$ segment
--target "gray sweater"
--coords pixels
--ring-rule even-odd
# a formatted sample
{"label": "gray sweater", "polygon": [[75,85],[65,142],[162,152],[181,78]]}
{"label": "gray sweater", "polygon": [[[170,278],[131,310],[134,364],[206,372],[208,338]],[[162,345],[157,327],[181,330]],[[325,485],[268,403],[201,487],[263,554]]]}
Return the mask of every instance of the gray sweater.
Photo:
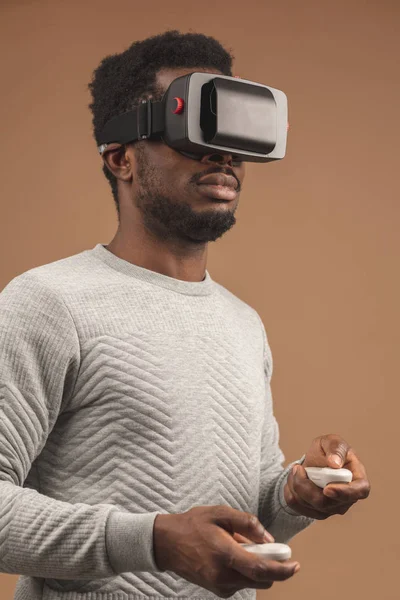
{"label": "gray sweater", "polygon": [[[153,527],[156,514],[182,513],[197,505],[225,505],[255,514],[278,541],[286,542],[314,521],[292,511],[284,501],[283,488],[291,464],[285,469],[271,397],[272,358],[263,323],[255,310],[212,279],[208,271],[201,282],[186,282],[134,265],[114,255],[100,242],[94,248],[26,271],[10,281],[0,294],[0,572],[19,575],[14,600],[138,600],[144,597],[216,599],[216,595],[177,576],[173,571],[159,571],[153,554]],[[249,588],[235,593],[236,600],[255,600],[256,590]]]}

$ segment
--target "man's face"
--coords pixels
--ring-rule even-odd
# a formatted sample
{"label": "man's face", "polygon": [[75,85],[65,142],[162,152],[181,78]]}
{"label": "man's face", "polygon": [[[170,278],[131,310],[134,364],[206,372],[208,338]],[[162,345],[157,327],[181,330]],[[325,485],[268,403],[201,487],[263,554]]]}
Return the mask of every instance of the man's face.
{"label": "man's face", "polygon": [[[236,223],[235,214],[245,172],[244,162],[237,166],[230,164],[231,156],[217,151],[211,151],[200,160],[188,158],[170,147],[165,142],[149,140],[135,143],[127,147],[127,152],[134,157],[132,164],[132,201],[139,210],[144,224],[149,231],[159,239],[203,243],[217,240]],[[211,173],[223,173],[234,176],[238,182],[237,196],[234,200],[221,202],[200,193],[197,183],[202,176]],[[179,76],[198,71],[214,73],[221,73],[214,70],[200,68],[159,70],[156,80],[165,92],[172,81]]]}

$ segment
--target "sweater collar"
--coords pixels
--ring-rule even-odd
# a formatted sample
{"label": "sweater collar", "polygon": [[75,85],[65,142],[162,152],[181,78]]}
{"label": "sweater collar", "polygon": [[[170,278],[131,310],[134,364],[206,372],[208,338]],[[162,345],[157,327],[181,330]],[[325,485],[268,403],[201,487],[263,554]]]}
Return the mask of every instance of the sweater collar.
{"label": "sweater collar", "polygon": [[191,282],[177,279],[139,266],[119,257],[106,248],[106,244],[98,243],[89,251],[95,256],[110,267],[124,274],[158,286],[166,288],[183,294],[192,295],[211,295],[215,290],[215,283],[206,268],[205,277],[201,282]]}

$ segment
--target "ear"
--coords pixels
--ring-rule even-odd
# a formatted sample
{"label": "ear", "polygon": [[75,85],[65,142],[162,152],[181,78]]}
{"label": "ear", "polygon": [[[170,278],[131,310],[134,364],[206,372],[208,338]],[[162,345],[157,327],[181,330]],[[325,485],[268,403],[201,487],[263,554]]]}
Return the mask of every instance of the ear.
{"label": "ear", "polygon": [[132,177],[132,166],[131,157],[128,153],[125,145],[122,145],[115,148],[111,148],[106,150],[103,155],[103,161],[107,168],[112,172],[115,177],[124,181],[129,181]]}

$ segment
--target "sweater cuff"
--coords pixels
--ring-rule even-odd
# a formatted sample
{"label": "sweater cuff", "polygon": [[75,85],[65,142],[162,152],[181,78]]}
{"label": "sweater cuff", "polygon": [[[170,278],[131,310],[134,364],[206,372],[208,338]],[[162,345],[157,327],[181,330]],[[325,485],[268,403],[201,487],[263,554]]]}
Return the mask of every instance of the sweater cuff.
{"label": "sweater cuff", "polygon": [[285,511],[289,514],[295,516],[300,516],[304,518],[304,516],[297,512],[292,509],[287,503],[284,496],[284,488],[287,482],[288,477],[291,470],[294,465],[299,464],[303,464],[306,455],[304,454],[300,459],[293,462],[287,467],[287,471],[286,475],[282,481],[281,480],[281,485],[279,491],[279,500],[280,504]]}
{"label": "sweater cuff", "polygon": [[154,557],[153,536],[154,522],[157,515],[162,513],[158,511],[140,514],[133,514],[128,512],[124,512],[117,510],[111,510],[107,520],[105,533],[107,553],[111,566],[116,574],[135,571],[152,571],[161,572],[156,563]]}

